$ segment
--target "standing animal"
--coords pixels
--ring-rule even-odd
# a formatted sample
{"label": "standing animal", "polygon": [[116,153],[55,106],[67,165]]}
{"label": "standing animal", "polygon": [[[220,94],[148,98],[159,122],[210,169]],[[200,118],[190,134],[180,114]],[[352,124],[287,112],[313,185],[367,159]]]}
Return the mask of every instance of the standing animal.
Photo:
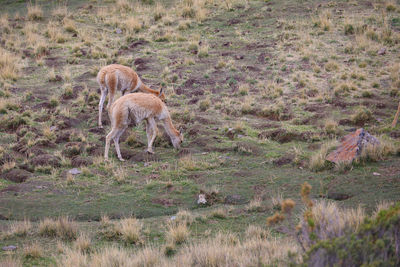
{"label": "standing animal", "polygon": [[[148,142],[147,152],[153,154],[153,150],[152,146],[157,134],[157,126],[156,121],[161,121],[162,124],[174,147],[178,149],[183,141],[183,136],[181,132],[176,129],[172,123],[169,112],[166,105],[157,97],[155,95],[143,93],[136,93],[123,96],[113,103],[109,112],[112,129],[110,133],[106,136],[105,153],[105,160],[108,160],[109,148],[111,139],[113,139],[119,160],[124,161],[121,155],[119,144],[119,138],[127,128],[132,118],[137,126],[141,121],[146,120],[146,131]],[[163,92],[161,88],[160,93]]]}
{"label": "standing animal", "polygon": [[108,111],[114,101],[114,97],[117,90],[121,91],[123,96],[126,93],[131,93],[139,91],[152,94],[158,96],[161,100],[165,101],[165,97],[164,93],[150,88],[143,83],[138,75],[135,71],[128,67],[122,65],[116,64],[111,64],[100,69],[97,75],[97,81],[100,87],[101,93],[101,97],[99,103],[99,114],[98,123],[100,128],[102,128],[102,116],[103,104],[108,93],[109,95],[109,100],[107,106]]}

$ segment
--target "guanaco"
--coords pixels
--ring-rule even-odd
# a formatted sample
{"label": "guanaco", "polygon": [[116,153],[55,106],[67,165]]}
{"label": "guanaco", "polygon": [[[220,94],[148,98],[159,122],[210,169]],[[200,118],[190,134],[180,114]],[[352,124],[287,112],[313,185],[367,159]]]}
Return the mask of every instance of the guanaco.
{"label": "guanaco", "polygon": [[[170,138],[174,148],[179,149],[180,145],[183,141],[183,134],[175,128],[171,120],[166,104],[153,94],[139,93],[129,94],[123,96],[114,102],[109,111],[112,129],[106,137],[105,152],[104,158],[108,161],[108,157],[111,139],[113,138],[117,154],[119,160],[124,161],[121,155],[119,144],[119,139],[132,120],[133,120],[137,126],[141,121],[146,120],[146,131],[148,143],[147,152],[153,154],[153,150],[152,146],[157,134],[157,126],[156,121],[160,121],[165,129],[166,133]],[[159,92],[162,93],[162,88]]]}
{"label": "guanaco", "polygon": [[132,93],[138,91],[151,94],[156,95],[162,100],[165,101],[165,97],[164,93],[152,89],[145,85],[141,80],[137,73],[132,69],[128,67],[122,65],[116,64],[112,64],[101,68],[97,75],[97,81],[100,87],[101,93],[101,97],[99,103],[99,114],[98,123],[100,128],[102,128],[102,116],[103,104],[108,93],[109,95],[109,100],[107,106],[108,111],[114,101],[114,97],[117,90],[121,91],[123,96],[126,93]]}

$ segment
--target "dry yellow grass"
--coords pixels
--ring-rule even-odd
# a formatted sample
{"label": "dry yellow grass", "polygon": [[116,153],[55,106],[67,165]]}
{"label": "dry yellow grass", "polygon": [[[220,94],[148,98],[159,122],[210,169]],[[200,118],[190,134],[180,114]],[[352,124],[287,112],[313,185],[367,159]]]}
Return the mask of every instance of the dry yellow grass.
{"label": "dry yellow grass", "polygon": [[28,19],[33,21],[37,20],[41,20],[43,17],[43,11],[41,7],[39,5],[30,3],[27,6],[27,15]]}
{"label": "dry yellow grass", "polygon": [[335,148],[338,144],[337,140],[330,140],[322,145],[319,151],[312,155],[310,159],[310,169],[313,170],[318,171],[324,169],[326,165],[326,157],[331,150]]}
{"label": "dry yellow grass", "polygon": [[27,258],[38,258],[43,257],[44,253],[44,249],[41,247],[39,243],[36,242],[24,247],[23,252],[24,256]]}
{"label": "dry yellow grass", "polygon": [[185,242],[188,238],[190,233],[186,223],[179,223],[177,224],[171,224],[168,226],[168,230],[166,234],[166,236],[167,242],[175,244],[181,244]]}
{"label": "dry yellow grass", "polygon": [[20,58],[16,56],[2,48],[0,48],[0,79],[3,80],[16,80],[19,76],[20,68],[19,64],[20,60]]}
{"label": "dry yellow grass", "polygon": [[82,232],[75,241],[74,240],[73,246],[75,249],[84,253],[86,253],[90,252],[91,248],[91,240],[86,234],[82,234]]}
{"label": "dry yellow grass", "polygon": [[30,221],[26,219],[23,220],[25,221],[17,221],[12,223],[7,231],[3,233],[2,238],[9,238],[13,236],[17,236],[21,237],[25,236],[29,234],[32,228],[32,225]]}
{"label": "dry yellow grass", "polygon": [[65,240],[75,240],[77,236],[78,231],[76,223],[67,216],[63,216],[55,220],[48,218],[46,218],[39,223],[39,234],[43,236],[53,237],[57,237],[61,238]]}
{"label": "dry yellow grass", "polygon": [[121,234],[122,240],[126,241],[125,242],[134,244],[141,243],[142,241],[141,233],[142,229],[142,223],[138,220],[135,218],[126,218],[121,220],[120,220],[117,226],[116,227],[117,233]]}
{"label": "dry yellow grass", "polygon": [[127,32],[132,34],[140,31],[142,27],[142,22],[140,21],[135,17],[128,17],[124,22],[124,28]]}
{"label": "dry yellow grass", "polygon": [[9,256],[2,258],[0,261],[0,266],[11,267],[22,267],[22,261],[18,258],[10,256]]}

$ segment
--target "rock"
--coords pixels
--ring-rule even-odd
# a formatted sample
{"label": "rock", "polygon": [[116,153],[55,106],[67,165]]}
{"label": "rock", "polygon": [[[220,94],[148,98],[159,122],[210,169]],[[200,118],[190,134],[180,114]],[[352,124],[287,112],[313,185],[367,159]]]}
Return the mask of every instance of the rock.
{"label": "rock", "polygon": [[76,168],[72,168],[74,169],[71,169],[67,172],[73,175],[76,175],[82,173],[81,171]]}
{"label": "rock", "polygon": [[12,169],[12,170],[4,174],[2,174],[2,178],[3,178],[10,181],[18,183],[21,183],[28,179],[31,175],[31,173],[25,170],[19,169]]}
{"label": "rock", "polygon": [[386,48],[384,47],[380,49],[379,48],[378,55],[382,55],[386,54]]}
{"label": "rock", "polygon": [[13,251],[17,249],[17,246],[11,245],[7,246],[2,247],[2,250],[5,251]]}
{"label": "rock", "polygon": [[33,158],[30,163],[34,166],[38,166],[49,165],[55,167],[61,167],[60,160],[58,157],[48,154],[44,154]]}
{"label": "rock", "polygon": [[363,149],[368,145],[379,145],[379,141],[374,137],[367,132],[362,128],[360,128],[354,132],[343,137],[340,144],[338,148],[329,154],[326,159],[329,161],[336,163],[343,162],[351,162],[360,156]]}
{"label": "rock", "polygon": [[122,30],[118,28],[117,27],[116,32],[117,34],[121,34],[122,32]]}
{"label": "rock", "polygon": [[205,194],[199,194],[197,202],[197,204],[201,205],[205,205],[207,202]]}

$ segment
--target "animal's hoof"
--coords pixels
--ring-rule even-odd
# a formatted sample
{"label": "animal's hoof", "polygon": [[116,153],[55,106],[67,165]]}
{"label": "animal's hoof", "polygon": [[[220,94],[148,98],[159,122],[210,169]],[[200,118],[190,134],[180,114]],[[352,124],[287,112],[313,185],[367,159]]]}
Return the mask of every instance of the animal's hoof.
{"label": "animal's hoof", "polygon": [[122,158],[120,158],[118,159],[122,162],[126,161]]}
{"label": "animal's hoof", "polygon": [[97,126],[102,129],[104,127],[101,125]]}
{"label": "animal's hoof", "polygon": [[150,150],[146,150],[146,152],[150,154],[154,154],[154,152]]}
{"label": "animal's hoof", "polygon": [[107,162],[111,161],[108,159],[110,158],[108,158],[103,159]]}

